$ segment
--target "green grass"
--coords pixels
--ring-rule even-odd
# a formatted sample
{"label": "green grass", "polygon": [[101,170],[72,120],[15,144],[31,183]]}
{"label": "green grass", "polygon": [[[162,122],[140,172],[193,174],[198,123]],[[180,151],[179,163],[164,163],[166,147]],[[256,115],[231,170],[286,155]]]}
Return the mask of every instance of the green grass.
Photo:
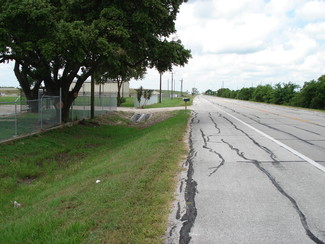
{"label": "green grass", "polygon": [[[39,116],[35,113],[24,113],[16,117],[11,115],[12,116],[8,116],[1,118],[0,125],[0,129],[1,133],[0,136],[0,140],[3,140],[8,139],[16,135],[16,131],[18,136],[19,135],[20,135],[32,133],[40,130]],[[17,118],[17,132],[15,128],[16,126],[15,122]]]}
{"label": "green grass", "polygon": [[[144,107],[147,108],[157,108],[168,107],[172,107],[185,106],[185,101],[184,103],[183,98],[174,98],[172,99],[164,99],[163,98],[162,103],[158,103],[146,106]],[[193,97],[190,97],[190,102],[187,102],[187,106],[188,106],[192,105],[193,99]]]}
{"label": "green grass", "polygon": [[18,97],[16,96],[17,97],[5,96],[0,96],[0,106],[1,104],[1,103],[14,102],[16,101]]}
{"label": "green grass", "polygon": [[121,104],[121,107],[134,107],[134,99],[136,98],[132,97],[126,97],[125,100],[126,98],[126,102]]}
{"label": "green grass", "polygon": [[[158,103],[146,106],[144,107],[147,108],[155,108],[172,107],[185,106],[185,104],[182,97],[181,99],[179,96],[179,98],[169,99],[164,99],[163,98],[162,103]],[[121,103],[121,107],[134,107],[134,98],[132,97],[130,98],[126,98],[126,102],[122,104]],[[192,105],[192,102],[194,97],[190,96],[191,101],[187,103],[187,107],[188,106]]]}
{"label": "green grass", "polygon": [[[85,125],[78,125],[64,128],[14,142],[10,144],[1,145],[0,156],[0,186],[0,234],[2,243],[163,243],[161,237],[165,232],[170,204],[173,197],[175,178],[176,173],[180,170],[178,163],[182,154],[186,153],[183,141],[183,137],[189,114],[185,111],[174,112],[173,117],[147,128],[142,129],[125,126],[113,126],[105,124],[98,126],[91,122]],[[13,208],[12,201],[16,201],[24,205],[19,208]],[[116,121],[119,117],[112,117],[101,121]],[[102,181],[98,184],[94,183],[97,179]]]}
{"label": "green grass", "polygon": [[[95,106],[112,106],[116,105],[116,99],[115,97],[103,96],[101,97],[95,96],[95,101],[94,99]],[[90,106],[90,96],[79,96],[75,99],[74,104],[74,106]]]}
{"label": "green grass", "polygon": [[18,136],[25,135],[37,132],[43,129],[51,127],[59,123],[58,118],[54,116],[56,116],[56,110],[47,110],[42,114],[43,121],[42,126],[40,120],[40,115],[37,113],[33,113],[29,112],[18,114],[16,117],[13,115],[1,117],[0,124],[0,141],[12,138],[14,136]]}

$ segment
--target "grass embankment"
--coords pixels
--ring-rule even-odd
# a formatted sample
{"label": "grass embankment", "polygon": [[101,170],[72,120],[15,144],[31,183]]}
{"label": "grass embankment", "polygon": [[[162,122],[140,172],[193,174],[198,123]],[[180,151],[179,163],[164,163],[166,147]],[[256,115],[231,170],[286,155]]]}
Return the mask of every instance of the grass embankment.
{"label": "grass embankment", "polygon": [[[1,145],[0,160],[0,234],[2,243],[161,243],[166,226],[170,203],[173,197],[175,175],[179,169],[178,163],[182,154],[186,153],[183,141],[183,137],[189,114],[185,111],[174,112],[172,117],[146,128],[138,128],[125,125],[113,126],[108,124],[113,122],[117,123],[128,124],[128,120],[117,117],[102,118],[98,127],[96,123],[90,122],[60,129],[36,136],[17,141],[10,144]],[[13,200],[23,205],[18,208],[13,208]],[[96,180],[102,181],[96,184]]]}

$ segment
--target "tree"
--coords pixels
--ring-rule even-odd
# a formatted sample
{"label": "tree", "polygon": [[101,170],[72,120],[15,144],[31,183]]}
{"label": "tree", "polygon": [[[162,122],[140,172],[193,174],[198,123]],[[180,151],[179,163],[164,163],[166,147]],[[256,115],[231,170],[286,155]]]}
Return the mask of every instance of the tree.
{"label": "tree", "polygon": [[[145,89],[144,90],[142,86],[141,85],[139,89],[135,89],[137,94],[137,99],[139,103],[139,107],[144,108],[144,107],[150,99],[152,95],[153,91],[154,90]],[[144,99],[144,102],[141,106],[141,99],[143,95]]]}
{"label": "tree", "polygon": [[[159,0],[134,1],[124,0],[99,1],[95,0],[71,0],[67,1],[49,0],[2,0],[0,7],[0,62],[15,61],[15,74],[22,88],[28,99],[34,99],[40,85],[43,81],[47,91],[57,96],[62,88],[62,112],[63,120],[67,120],[70,106],[76,97],[85,80],[98,70],[106,67],[106,72],[113,72],[116,67],[125,66],[133,68],[139,66],[143,67],[157,67],[157,59],[167,45],[173,47],[169,54],[176,52],[175,56],[171,56],[169,62],[182,64],[187,62],[187,57],[182,54],[190,53],[177,41],[166,41],[175,31],[175,21],[180,5],[187,0],[171,0],[167,1]],[[76,82],[74,86],[70,87],[74,79]]]}
{"label": "tree", "polygon": [[274,99],[274,91],[271,85],[267,84],[268,85],[260,85],[256,87],[253,93],[253,100],[259,102],[272,103]]}
{"label": "tree", "polygon": [[305,83],[303,87],[299,93],[295,98],[296,101],[295,101],[294,105],[308,108],[321,109],[325,109],[325,75],[319,77],[317,81],[313,80],[306,82]]}
{"label": "tree", "polygon": [[231,97],[231,93],[232,91],[228,88],[221,88],[217,90],[217,96],[220,97],[230,98]]}
{"label": "tree", "polygon": [[117,93],[117,106],[121,106],[121,97],[122,99],[121,93],[121,89],[124,83],[129,81],[133,78],[138,79],[142,79],[145,73],[145,68],[139,65],[134,68],[132,68],[126,65],[120,65],[118,66],[117,66],[113,69],[107,71],[107,68],[105,67],[100,70],[98,77],[98,79],[102,81],[106,80],[106,81],[110,79],[116,82],[118,90]]}
{"label": "tree", "polygon": [[162,83],[162,74],[167,71],[172,71],[173,66],[183,66],[187,64],[188,60],[191,56],[190,50],[186,50],[182,45],[180,40],[173,40],[169,42],[165,39],[163,42],[157,43],[156,48],[151,50],[151,54],[152,60],[151,67],[156,67],[160,75],[159,101],[161,104],[162,89],[161,91]]}
{"label": "tree", "polygon": [[153,90],[144,90],[143,92],[143,96],[145,100],[143,105],[142,106],[143,109],[144,107],[148,102],[150,99],[153,92]]}
{"label": "tree", "polygon": [[207,95],[214,95],[217,93],[215,92],[210,89],[209,89],[204,93]]}
{"label": "tree", "polygon": [[135,89],[137,94],[137,100],[139,103],[139,108],[141,104],[141,98],[143,94],[143,88],[141,85],[139,89]]}
{"label": "tree", "polygon": [[289,104],[289,103],[296,94],[297,92],[296,90],[300,87],[296,84],[294,84],[290,82],[288,83],[282,83],[284,84],[279,83],[274,86],[274,103],[277,104]]}
{"label": "tree", "polygon": [[198,95],[199,93],[198,89],[196,88],[192,88],[192,95]]}
{"label": "tree", "polygon": [[251,100],[254,92],[255,88],[251,87],[249,88],[243,88],[239,90],[237,95],[237,99],[244,100]]}

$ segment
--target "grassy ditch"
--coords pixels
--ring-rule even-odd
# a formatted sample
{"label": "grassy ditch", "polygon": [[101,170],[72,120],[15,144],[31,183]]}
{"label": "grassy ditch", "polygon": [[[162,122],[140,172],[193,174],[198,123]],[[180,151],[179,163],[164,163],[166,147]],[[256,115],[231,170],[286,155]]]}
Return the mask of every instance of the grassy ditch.
{"label": "grassy ditch", "polygon": [[[152,119],[156,121],[163,120],[151,126],[142,123],[140,127],[132,126],[125,116],[118,115],[101,118],[95,121],[85,121],[81,124],[52,131],[8,144],[1,145],[0,156],[0,234],[2,243],[162,243],[175,184],[175,176],[179,169],[178,162],[186,151],[183,138],[189,114],[185,111],[178,111],[168,115],[166,120],[166,114]],[[14,207],[13,200],[21,203],[21,207]]]}

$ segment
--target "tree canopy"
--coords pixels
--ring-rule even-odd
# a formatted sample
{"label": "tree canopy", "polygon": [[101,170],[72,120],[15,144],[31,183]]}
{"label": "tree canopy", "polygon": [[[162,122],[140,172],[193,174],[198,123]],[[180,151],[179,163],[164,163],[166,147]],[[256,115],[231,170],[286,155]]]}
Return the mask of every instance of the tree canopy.
{"label": "tree canopy", "polygon": [[[145,0],[141,1],[115,0],[98,1],[94,0],[71,0],[67,1],[55,0],[3,0],[0,9],[0,62],[15,61],[14,72],[28,99],[35,99],[39,86],[43,81],[48,92],[57,95],[62,88],[63,118],[67,120],[68,110],[85,80],[96,72],[112,73],[116,77],[116,71],[124,67],[143,70],[147,67],[155,67],[161,72],[172,69],[172,65],[185,65],[190,57],[190,51],[184,48],[180,40],[170,40],[171,35],[175,33],[175,20],[181,4],[188,0]],[[76,79],[76,85],[70,89],[71,84]]]}

